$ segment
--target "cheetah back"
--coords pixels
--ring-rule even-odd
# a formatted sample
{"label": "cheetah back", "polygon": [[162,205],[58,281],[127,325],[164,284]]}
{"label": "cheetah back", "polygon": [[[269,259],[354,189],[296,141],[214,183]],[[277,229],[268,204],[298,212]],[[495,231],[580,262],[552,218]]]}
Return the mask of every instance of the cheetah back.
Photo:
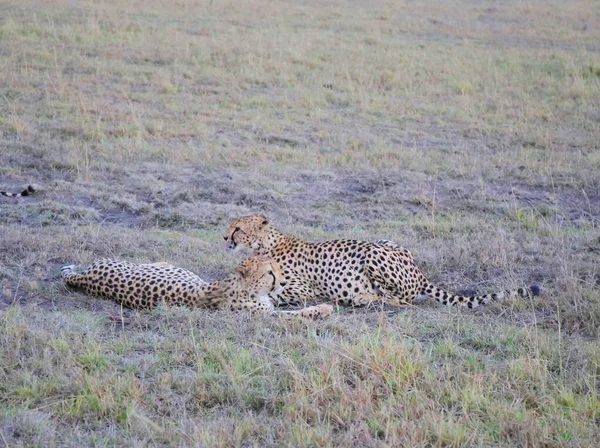
{"label": "cheetah back", "polygon": [[163,302],[181,305],[193,305],[193,292],[206,283],[192,272],[169,265],[165,266],[148,264],[143,265],[121,261],[117,261],[104,259],[97,261],[82,273],[78,275],[77,285],[89,293],[107,297],[127,307],[134,308],[151,308]]}

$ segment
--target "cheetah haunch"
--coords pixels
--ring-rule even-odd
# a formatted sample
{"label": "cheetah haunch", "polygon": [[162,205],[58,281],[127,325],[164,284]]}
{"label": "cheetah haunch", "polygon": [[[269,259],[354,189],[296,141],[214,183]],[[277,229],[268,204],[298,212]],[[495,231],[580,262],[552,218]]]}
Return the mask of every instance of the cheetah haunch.
{"label": "cheetah haunch", "polygon": [[411,253],[405,249],[385,240],[375,243],[352,240],[336,240],[318,243],[310,243],[283,233],[272,226],[264,216],[247,216],[234,219],[224,237],[229,249],[236,250],[245,248],[253,251],[254,255],[269,256],[280,264],[288,284],[286,289],[276,298],[282,302],[297,305],[313,300],[324,301],[332,300],[339,304],[358,306],[382,300],[392,305],[408,305],[419,295],[431,296],[444,305],[461,305],[471,308],[510,296],[524,296],[537,295],[540,291],[539,286],[471,297],[453,295],[433,285],[418,268]]}

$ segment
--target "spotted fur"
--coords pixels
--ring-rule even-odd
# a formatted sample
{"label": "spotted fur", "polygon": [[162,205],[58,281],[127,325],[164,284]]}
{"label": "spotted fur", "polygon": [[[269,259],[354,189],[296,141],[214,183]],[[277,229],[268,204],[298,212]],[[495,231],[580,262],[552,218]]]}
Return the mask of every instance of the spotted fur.
{"label": "spotted fur", "polygon": [[274,314],[285,316],[297,315],[302,317],[315,318],[328,316],[334,309],[330,306],[316,306],[294,311],[274,311],[274,306],[269,296],[275,297],[283,291],[286,283],[278,263],[266,257],[259,256],[247,259],[222,280],[208,283],[192,272],[176,267],[164,262],[148,264],[139,264],[108,259],[98,260],[81,272],[76,272],[76,267],[72,265],[61,268],[62,278],[67,285],[81,288],[88,293],[99,295],[119,303],[128,308],[143,309],[152,308],[162,303],[212,309],[224,309]]}
{"label": "spotted fur", "polygon": [[0,191],[0,195],[2,196],[11,197],[23,197],[32,195],[36,191],[34,187],[30,184],[28,187],[19,193],[14,193],[10,192]]}
{"label": "spotted fur", "polygon": [[302,304],[308,301],[332,301],[344,305],[359,306],[382,300],[392,305],[409,305],[418,295],[427,295],[446,305],[461,305],[471,308],[510,296],[527,297],[538,294],[540,290],[538,286],[472,297],[453,295],[432,284],[418,268],[411,253],[393,242],[382,240],[376,243],[353,240],[337,240],[318,243],[310,243],[281,232],[271,225],[265,216],[247,216],[233,220],[224,238],[229,249],[234,250],[246,248],[252,250],[255,255],[269,256],[280,264],[288,284],[286,290],[275,299],[288,304]]}

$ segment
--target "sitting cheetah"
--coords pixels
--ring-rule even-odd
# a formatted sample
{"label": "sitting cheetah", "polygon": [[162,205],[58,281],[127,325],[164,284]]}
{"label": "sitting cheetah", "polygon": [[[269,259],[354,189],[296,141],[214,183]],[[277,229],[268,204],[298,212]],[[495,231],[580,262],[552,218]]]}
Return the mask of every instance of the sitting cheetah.
{"label": "sitting cheetah", "polygon": [[340,304],[358,306],[381,300],[393,305],[409,305],[418,295],[427,295],[446,305],[461,305],[471,308],[510,296],[524,296],[536,295],[541,291],[538,286],[472,297],[464,297],[451,294],[431,284],[417,266],[411,252],[385,239],[375,243],[352,240],[337,240],[318,243],[310,243],[283,233],[272,226],[264,216],[245,216],[233,220],[224,238],[229,249],[234,250],[243,248],[250,249],[257,255],[270,256],[281,265],[288,284],[286,290],[276,298],[281,302],[297,305],[312,300],[334,301]]}
{"label": "sitting cheetah", "polygon": [[283,291],[287,283],[278,264],[267,257],[253,257],[246,260],[227,276],[223,280],[207,283],[191,272],[165,263],[141,264],[105,259],[98,260],[78,274],[74,265],[64,266],[61,271],[64,282],[68,285],[82,288],[88,293],[101,295],[130,308],[142,309],[154,307],[161,303],[218,309],[240,310],[288,316],[296,315],[301,317],[314,318],[327,317],[334,309],[329,305],[320,305],[292,311],[274,311],[274,306],[269,296],[275,297]]}

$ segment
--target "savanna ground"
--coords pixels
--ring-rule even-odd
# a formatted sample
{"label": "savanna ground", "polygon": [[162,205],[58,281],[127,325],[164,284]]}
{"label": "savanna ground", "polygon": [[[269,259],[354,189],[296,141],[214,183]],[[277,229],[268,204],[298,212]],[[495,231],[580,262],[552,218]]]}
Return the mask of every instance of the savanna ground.
{"label": "savanna ground", "polygon": [[[43,187],[34,197],[0,201],[0,445],[13,446],[516,446],[599,446],[600,382],[600,3],[592,1],[294,1],[10,1],[0,2],[0,188],[18,191],[31,182]],[[308,322],[164,308],[139,313],[65,289],[58,277],[59,266],[107,256],[142,262],[168,260],[212,280],[224,275],[242,258],[224,252],[221,236],[231,218],[252,213],[266,213],[278,227],[311,240],[336,238],[391,239],[409,248],[432,280],[454,292],[486,292],[539,282],[546,292],[537,300],[516,299],[474,310],[446,309],[428,300],[403,309],[340,310],[328,321]]]}

